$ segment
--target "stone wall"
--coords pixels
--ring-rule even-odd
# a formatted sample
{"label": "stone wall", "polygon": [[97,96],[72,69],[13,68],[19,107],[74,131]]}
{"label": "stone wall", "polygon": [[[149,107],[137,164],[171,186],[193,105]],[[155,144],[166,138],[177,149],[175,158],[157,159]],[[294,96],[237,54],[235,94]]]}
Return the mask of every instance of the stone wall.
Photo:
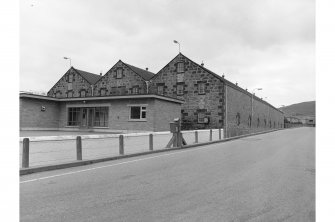
{"label": "stone wall", "polygon": [[[72,68],[67,71],[55,85],[51,88],[47,94],[50,97],[64,98],[71,97],[83,97],[84,93],[86,98],[92,95],[91,85],[80,75],[75,71]],[[72,75],[72,83],[68,81],[70,80],[69,79]]]}
{"label": "stone wall", "polygon": [[[55,129],[59,127],[59,114],[60,110],[59,107],[59,103],[55,101],[51,101],[32,98],[20,98],[20,130],[29,129]],[[46,108],[43,112],[42,107]]]}
{"label": "stone wall", "polygon": [[[149,89],[150,93],[158,94],[158,86],[162,86],[164,88],[163,95],[166,96],[180,99],[185,101],[181,108],[183,129],[194,129],[215,128],[222,127],[223,123],[223,85],[221,81],[201,66],[193,62],[189,59],[181,54],[180,54],[168,64],[151,79],[151,83]],[[198,113],[204,112],[205,116],[209,118],[209,123],[198,123]],[[177,73],[177,63],[182,62],[184,63],[185,72]],[[199,94],[198,89],[198,84],[201,82],[205,84],[205,94]],[[183,95],[177,95],[177,85],[184,85]]]}
{"label": "stone wall", "polygon": [[[146,94],[147,88],[145,81],[138,74],[134,72],[126,65],[122,61],[118,61],[95,85],[94,90],[94,96],[100,96],[104,95],[100,90],[105,90],[105,95],[122,95],[126,95],[133,94],[133,88],[138,86],[138,94]],[[122,69],[122,78],[117,78],[116,73],[118,69]]]}
{"label": "stone wall", "polygon": [[255,132],[278,128],[283,128],[284,119],[284,115],[280,111],[269,105],[264,101],[252,95],[248,92],[236,86],[230,85],[232,84],[227,84],[227,123],[228,121],[227,127],[228,131],[235,133],[239,131],[240,133]]}

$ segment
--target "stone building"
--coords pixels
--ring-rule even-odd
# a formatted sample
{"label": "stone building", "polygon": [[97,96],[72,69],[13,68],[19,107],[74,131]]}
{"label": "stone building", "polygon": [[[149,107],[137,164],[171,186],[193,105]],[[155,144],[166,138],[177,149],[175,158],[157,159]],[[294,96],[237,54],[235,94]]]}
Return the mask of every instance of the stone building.
{"label": "stone building", "polygon": [[93,91],[95,83],[102,77],[99,75],[76,69],[72,66],[47,93],[48,96],[58,98],[63,98],[82,97],[93,96]]}
{"label": "stone building", "polygon": [[223,128],[233,134],[236,134],[242,131],[253,132],[273,128],[278,128],[283,127],[283,113],[268,103],[211,71],[203,66],[196,63],[180,53],[174,58],[153,77],[150,81],[150,93],[163,95],[184,100],[185,101],[182,105],[182,120],[184,129]]}
{"label": "stone building", "polygon": [[[227,135],[233,136],[237,134],[255,132],[284,127],[284,116],[282,112],[270,104],[213,72],[206,68],[203,64],[199,65],[184,55],[180,53],[175,57],[156,74],[140,68],[125,63],[120,60],[103,76],[94,74],[76,69],[71,67],[49,91],[47,96],[57,99],[67,99],[69,104],[79,98],[84,98],[80,101],[89,101],[85,98],[94,97],[96,107],[100,107],[101,99],[107,98],[115,104],[115,99],[121,100],[122,98],[135,99],[139,95],[157,95],[160,99],[165,98],[165,100],[174,99],[174,102],[178,101],[181,108],[180,112],[178,116],[181,116],[183,129],[195,129],[224,128]],[[161,116],[168,115],[163,112],[169,112],[176,116],[175,112],[170,109],[161,110]],[[87,107],[86,111],[80,111],[82,116],[89,115],[90,109]],[[61,111],[63,113],[69,113],[69,108]],[[131,111],[125,108],[127,117]],[[158,112],[155,118],[160,118]],[[112,129],[112,125],[107,126]]]}
{"label": "stone building", "polygon": [[119,60],[108,72],[95,83],[94,90],[94,96],[119,95],[144,94],[148,94],[148,81],[155,75],[147,70],[144,70],[134,66],[125,63]]}

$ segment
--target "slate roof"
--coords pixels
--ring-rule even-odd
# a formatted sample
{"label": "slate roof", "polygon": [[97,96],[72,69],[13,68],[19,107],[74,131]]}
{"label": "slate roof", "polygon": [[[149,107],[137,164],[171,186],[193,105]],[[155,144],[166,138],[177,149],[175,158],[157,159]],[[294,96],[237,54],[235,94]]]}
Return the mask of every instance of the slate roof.
{"label": "slate roof", "polygon": [[94,85],[102,76],[95,74],[80,70],[76,69],[73,67],[72,66],[73,70],[74,70],[79,74],[92,85]]}
{"label": "slate roof", "polygon": [[133,71],[139,75],[145,80],[148,80],[152,78],[155,74],[146,70],[144,70],[142,69],[131,65],[123,62],[126,66],[127,66]]}

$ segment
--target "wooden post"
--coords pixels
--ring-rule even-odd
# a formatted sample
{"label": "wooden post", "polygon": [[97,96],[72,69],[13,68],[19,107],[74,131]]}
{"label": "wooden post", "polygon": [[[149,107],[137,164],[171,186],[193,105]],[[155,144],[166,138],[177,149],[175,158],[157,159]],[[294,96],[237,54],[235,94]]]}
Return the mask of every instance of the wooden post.
{"label": "wooden post", "polygon": [[219,128],[219,140],[221,140],[222,136],[221,132],[221,128]]}
{"label": "wooden post", "polygon": [[24,138],[23,141],[22,159],[22,167],[24,168],[28,168],[29,166],[29,138]]}
{"label": "wooden post", "polygon": [[195,143],[198,143],[198,131],[195,131]]}
{"label": "wooden post", "polygon": [[124,137],[125,136],[121,135],[119,137],[119,154],[122,155],[124,154]]}
{"label": "wooden post", "polygon": [[149,150],[152,151],[153,149],[153,134],[149,134]]}
{"label": "wooden post", "polygon": [[210,129],[210,136],[209,141],[212,141],[212,129]]}
{"label": "wooden post", "polygon": [[76,148],[77,160],[82,160],[82,143],[81,138],[82,137],[78,136],[76,138]]}

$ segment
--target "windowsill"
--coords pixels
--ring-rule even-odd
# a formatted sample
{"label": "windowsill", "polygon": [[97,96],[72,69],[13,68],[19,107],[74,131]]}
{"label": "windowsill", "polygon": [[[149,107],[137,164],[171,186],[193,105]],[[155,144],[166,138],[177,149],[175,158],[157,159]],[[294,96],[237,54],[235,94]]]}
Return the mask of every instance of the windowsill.
{"label": "windowsill", "polygon": [[127,121],[132,122],[147,122],[147,120],[145,119],[130,119]]}
{"label": "windowsill", "polygon": [[69,125],[65,126],[65,127],[70,128],[77,128],[81,126],[77,125],[79,126],[67,126]]}
{"label": "windowsill", "polygon": [[98,129],[109,129],[109,127],[101,127],[95,126],[91,128]]}

